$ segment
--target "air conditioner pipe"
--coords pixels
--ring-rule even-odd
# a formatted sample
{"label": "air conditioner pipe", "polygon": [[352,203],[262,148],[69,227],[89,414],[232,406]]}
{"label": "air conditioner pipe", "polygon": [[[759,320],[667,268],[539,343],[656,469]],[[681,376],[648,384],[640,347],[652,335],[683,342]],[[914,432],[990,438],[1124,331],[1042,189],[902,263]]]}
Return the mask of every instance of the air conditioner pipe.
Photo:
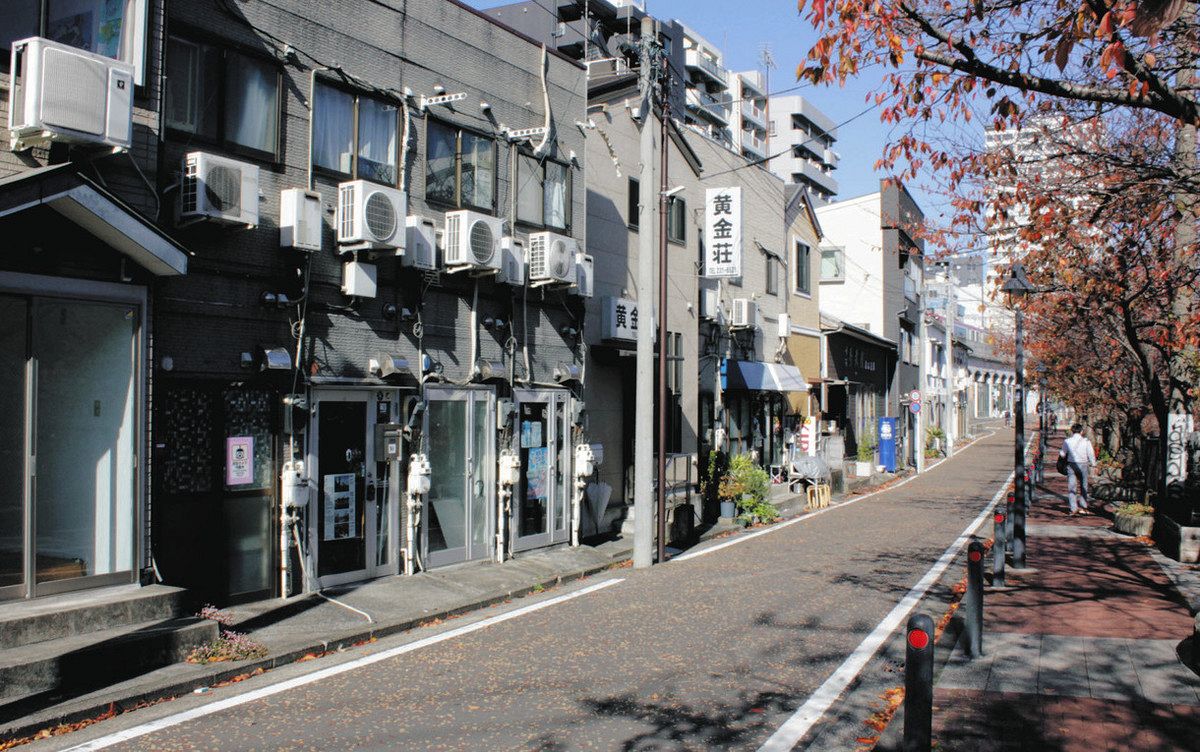
{"label": "air conditioner pipe", "polygon": [[544,125],[545,131],[540,142],[534,149],[534,154],[540,157],[544,154],[550,138],[552,121],[546,74],[548,63],[548,52],[544,43],[541,48],[541,56],[539,68],[544,107]]}

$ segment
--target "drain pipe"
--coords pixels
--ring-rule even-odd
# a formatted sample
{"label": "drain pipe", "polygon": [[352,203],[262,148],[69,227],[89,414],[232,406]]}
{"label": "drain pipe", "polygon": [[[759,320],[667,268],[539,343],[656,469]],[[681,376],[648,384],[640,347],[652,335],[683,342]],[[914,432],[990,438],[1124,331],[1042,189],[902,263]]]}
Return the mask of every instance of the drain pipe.
{"label": "drain pipe", "polygon": [[[327,595],[319,589],[315,591],[315,595],[327,601],[359,615],[365,618],[368,623],[376,623],[371,615],[365,611],[338,600],[336,598]],[[303,556],[299,534],[297,528],[293,525],[292,530],[297,548],[301,553],[300,560],[304,578],[308,581],[308,572]]]}

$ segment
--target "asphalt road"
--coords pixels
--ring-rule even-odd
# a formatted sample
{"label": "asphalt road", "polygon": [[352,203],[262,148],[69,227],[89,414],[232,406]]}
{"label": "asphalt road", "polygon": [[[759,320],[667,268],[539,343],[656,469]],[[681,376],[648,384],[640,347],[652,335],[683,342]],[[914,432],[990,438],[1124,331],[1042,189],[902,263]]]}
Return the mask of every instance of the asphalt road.
{"label": "asphalt road", "polygon": [[[1011,467],[1011,434],[1003,432],[984,439],[903,486],[710,554],[641,571],[623,569],[431,629],[400,636],[342,656],[280,669],[233,687],[131,713],[49,743],[61,748],[292,678],[299,681],[336,661],[348,661],[408,643],[411,651],[132,739],[110,748],[124,750],[260,749],[365,750],[591,750],[757,749],[840,665],[975,518],[1004,482]],[[604,581],[624,578],[620,583],[431,644],[413,642]]]}

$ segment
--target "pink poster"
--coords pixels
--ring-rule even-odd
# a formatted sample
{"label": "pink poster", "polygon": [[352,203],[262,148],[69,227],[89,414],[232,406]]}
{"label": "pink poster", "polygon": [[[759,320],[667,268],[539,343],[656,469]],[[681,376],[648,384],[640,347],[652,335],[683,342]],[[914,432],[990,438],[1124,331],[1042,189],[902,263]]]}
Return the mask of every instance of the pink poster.
{"label": "pink poster", "polygon": [[233,486],[251,484],[254,479],[253,456],[253,437],[247,436],[243,437],[227,437],[226,474],[225,486]]}

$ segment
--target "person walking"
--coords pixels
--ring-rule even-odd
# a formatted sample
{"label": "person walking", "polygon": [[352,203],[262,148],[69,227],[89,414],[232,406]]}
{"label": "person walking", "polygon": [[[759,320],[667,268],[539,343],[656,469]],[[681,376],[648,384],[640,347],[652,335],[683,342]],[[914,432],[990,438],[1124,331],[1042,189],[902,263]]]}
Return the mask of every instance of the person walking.
{"label": "person walking", "polygon": [[1088,478],[1091,468],[1097,464],[1094,449],[1091,441],[1082,435],[1083,426],[1077,422],[1071,426],[1071,435],[1064,441],[1059,456],[1065,458],[1067,465],[1068,491],[1068,501],[1071,515],[1082,514],[1091,514],[1088,510]]}

